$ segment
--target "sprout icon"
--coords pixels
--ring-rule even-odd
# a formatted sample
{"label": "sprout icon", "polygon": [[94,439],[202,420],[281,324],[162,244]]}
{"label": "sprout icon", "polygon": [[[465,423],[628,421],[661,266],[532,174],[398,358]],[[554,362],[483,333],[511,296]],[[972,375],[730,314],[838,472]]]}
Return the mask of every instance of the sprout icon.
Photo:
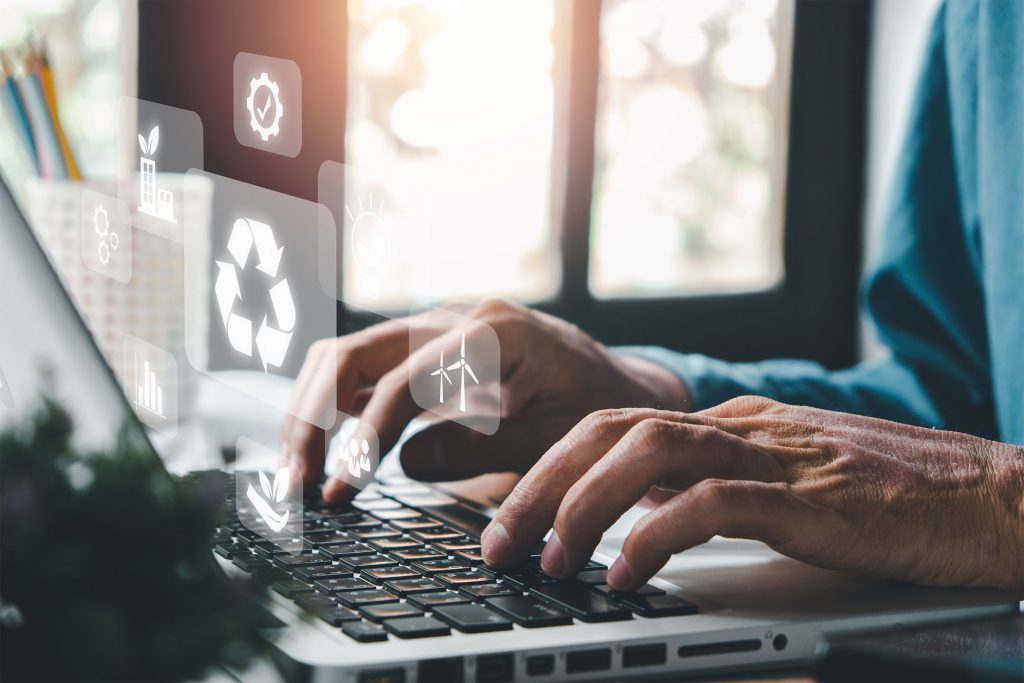
{"label": "sprout icon", "polygon": [[285,510],[282,516],[274,511],[267,499],[276,504],[284,501],[288,493],[290,482],[289,468],[286,466],[277,472],[272,486],[264,471],[258,471],[261,487],[266,500],[257,492],[251,484],[248,486],[247,495],[261,517],[272,531],[281,531],[288,522],[289,511]]}

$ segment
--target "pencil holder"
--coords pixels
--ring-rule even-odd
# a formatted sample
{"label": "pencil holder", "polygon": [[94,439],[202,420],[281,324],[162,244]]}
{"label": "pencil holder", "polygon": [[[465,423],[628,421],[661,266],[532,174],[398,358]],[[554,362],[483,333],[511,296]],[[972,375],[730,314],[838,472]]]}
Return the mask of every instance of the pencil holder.
{"label": "pencil holder", "polygon": [[[185,355],[185,330],[202,337],[195,346],[204,348],[207,324],[185,325],[185,288],[194,290],[189,295],[204,300],[209,297],[209,277],[184,279],[184,250],[181,225],[170,225],[164,229],[136,218],[138,202],[119,203],[115,183],[32,180],[25,187],[26,208],[31,226],[132,403],[141,381],[138,370],[131,366],[132,347],[139,339],[166,352],[149,359],[145,371],[161,378],[161,396],[175,396],[175,414],[167,416],[176,425],[186,421],[195,402],[197,373],[191,369]],[[198,235],[209,234],[212,187],[205,183],[184,182],[184,175],[161,176],[162,187],[172,188],[186,205]]]}

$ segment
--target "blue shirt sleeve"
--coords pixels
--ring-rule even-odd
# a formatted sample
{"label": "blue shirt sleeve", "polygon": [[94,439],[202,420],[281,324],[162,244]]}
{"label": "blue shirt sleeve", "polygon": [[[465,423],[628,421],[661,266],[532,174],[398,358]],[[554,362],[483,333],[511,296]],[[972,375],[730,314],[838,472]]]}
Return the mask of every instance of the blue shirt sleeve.
{"label": "blue shirt sleeve", "polygon": [[919,425],[997,437],[990,379],[984,302],[976,244],[970,243],[976,220],[969,209],[974,199],[965,195],[962,179],[973,176],[957,166],[974,162],[958,152],[951,115],[951,91],[960,96],[961,87],[950,89],[947,62],[946,29],[944,6],[933,26],[905,140],[898,163],[878,263],[865,287],[865,302],[883,343],[890,349],[887,358],[832,372],[811,361],[781,360],[734,364],[695,354],[680,354],[662,349],[626,347],[617,352],[643,357],[669,368],[683,380],[694,398],[693,410],[701,410],[742,394],[757,394],[788,403],[879,417]]}

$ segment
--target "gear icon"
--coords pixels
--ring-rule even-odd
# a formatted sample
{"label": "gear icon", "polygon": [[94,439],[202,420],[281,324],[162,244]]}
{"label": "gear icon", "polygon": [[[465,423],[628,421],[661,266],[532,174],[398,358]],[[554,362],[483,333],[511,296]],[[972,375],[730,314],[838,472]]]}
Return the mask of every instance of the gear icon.
{"label": "gear icon", "polygon": [[99,260],[105,266],[109,264],[111,252],[117,249],[119,244],[119,239],[117,233],[110,229],[109,215],[103,205],[97,205],[94,211],[93,218],[94,230],[99,237],[98,248],[97,246]]}
{"label": "gear icon", "polygon": [[[279,135],[280,129],[280,121],[283,115],[283,107],[280,97],[280,90],[278,85],[275,81],[271,80],[266,72],[262,72],[259,77],[251,78],[249,95],[246,100],[246,107],[250,115],[250,125],[252,130],[260,135],[264,142],[268,141],[270,137]],[[267,113],[268,100],[263,106],[263,110],[258,113],[255,99],[257,92],[265,87],[273,101],[273,121],[268,125],[261,124],[260,121]]]}
{"label": "gear icon", "polygon": [[105,208],[102,204],[95,207],[93,218],[94,227],[95,231],[101,238],[105,238],[107,234],[109,226],[109,217]]}

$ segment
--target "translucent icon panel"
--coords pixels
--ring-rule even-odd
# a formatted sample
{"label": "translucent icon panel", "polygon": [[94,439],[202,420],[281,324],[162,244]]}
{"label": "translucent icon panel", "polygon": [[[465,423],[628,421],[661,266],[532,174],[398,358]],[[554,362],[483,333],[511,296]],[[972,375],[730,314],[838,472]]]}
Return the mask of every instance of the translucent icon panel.
{"label": "translucent icon panel", "polygon": [[497,431],[501,413],[501,364],[500,343],[495,330],[485,323],[444,308],[438,308],[410,318],[409,384],[412,396],[418,406],[431,413],[489,435]]}
{"label": "translucent icon panel", "polygon": [[130,211],[127,205],[118,199],[86,189],[82,192],[81,211],[81,240],[80,244],[82,261],[88,269],[98,274],[126,284],[131,280],[133,269],[133,237]]}
{"label": "translucent icon panel", "polygon": [[209,195],[201,194],[186,195],[183,186],[184,175],[189,169],[203,169],[203,127],[198,115],[194,112],[133,98],[121,98],[118,126],[119,159],[129,162],[129,172],[121,174],[118,179],[118,198],[129,207],[135,227],[180,242],[182,233],[182,222],[186,204],[205,201]]}
{"label": "translucent icon panel", "polygon": [[336,239],[340,248],[342,267],[337,273],[342,279],[325,280],[322,284],[325,291],[346,304],[392,318],[403,314],[409,307],[408,291],[416,291],[421,297],[416,303],[424,307],[430,300],[431,269],[435,266],[430,259],[431,224],[427,214],[419,210],[422,197],[394,194],[393,187],[401,179],[394,177],[389,166],[352,166],[326,160],[321,166],[318,179],[318,199],[329,211],[337,230]]}
{"label": "translucent icon panel", "polygon": [[350,485],[360,490],[373,481],[380,464],[380,455],[379,436],[370,424],[359,419],[339,412],[337,416],[338,430],[328,444],[325,471],[329,476],[346,481]]}
{"label": "translucent icon panel", "polygon": [[323,403],[293,401],[290,387],[253,380],[253,372],[295,379],[313,342],[336,336],[336,301],[320,288],[321,278],[333,278],[333,242],[321,243],[321,228],[330,236],[335,232],[327,209],[317,204],[223,177],[194,170],[187,175],[186,188],[196,181],[213,184],[213,203],[209,221],[195,220],[186,212],[184,269],[186,282],[203,284],[185,291],[187,354],[190,365],[234,388],[319,427],[332,427],[336,414],[336,392],[332,387],[324,390]]}
{"label": "translucent icon panel", "polygon": [[[248,469],[235,471],[235,511],[239,520],[245,528],[257,534],[281,550],[293,555],[302,552],[304,548],[305,521],[303,515],[303,486],[296,470],[286,465],[269,469]],[[240,437],[236,444],[238,457],[263,463],[278,463],[277,451],[246,437]]]}
{"label": "translucent icon panel", "polygon": [[178,399],[179,389],[178,366],[172,354],[133,335],[127,334],[124,339],[122,377],[124,392],[136,415],[143,424],[169,437],[174,437],[178,431],[179,409]]}
{"label": "translucent icon panel", "polygon": [[244,52],[239,52],[234,60],[233,73],[233,94],[234,132],[239,143],[246,146],[294,158],[300,153],[302,138],[302,80],[298,65],[293,61]]}

